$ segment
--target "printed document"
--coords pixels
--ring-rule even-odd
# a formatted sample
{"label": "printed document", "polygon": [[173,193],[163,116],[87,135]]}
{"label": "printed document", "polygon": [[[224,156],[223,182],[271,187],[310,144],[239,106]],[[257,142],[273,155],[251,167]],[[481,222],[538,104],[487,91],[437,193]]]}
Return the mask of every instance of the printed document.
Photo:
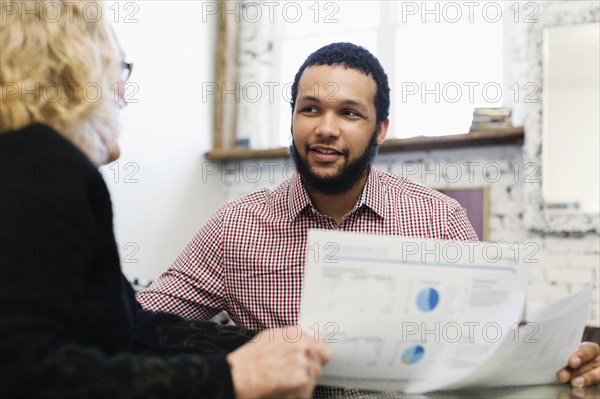
{"label": "printed document", "polygon": [[[519,327],[519,320],[523,310],[531,266],[536,262],[537,246],[429,240],[322,230],[310,230],[300,316],[301,327],[329,345],[333,354],[332,360],[325,368],[318,384],[352,388],[415,392],[485,385],[510,385],[554,382],[554,373],[576,347],[582,331],[591,289],[531,316],[534,322]],[[501,379],[497,378],[499,370],[514,370]],[[530,378],[532,369],[547,369]],[[572,322],[564,323],[563,315],[570,317]],[[555,348],[564,348],[560,354]]]}

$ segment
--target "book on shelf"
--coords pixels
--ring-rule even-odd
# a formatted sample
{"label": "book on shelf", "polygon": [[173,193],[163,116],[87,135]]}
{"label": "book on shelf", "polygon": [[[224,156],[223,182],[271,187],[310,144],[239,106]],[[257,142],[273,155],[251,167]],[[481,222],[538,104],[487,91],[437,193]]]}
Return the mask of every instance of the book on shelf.
{"label": "book on shelf", "polygon": [[512,124],[509,120],[508,122],[494,122],[484,123],[486,122],[478,123],[473,123],[470,128],[471,131],[478,130],[487,130],[500,129],[513,128]]}
{"label": "book on shelf", "polygon": [[475,115],[474,114],[472,123],[481,123],[502,122],[510,122],[511,119],[510,116],[497,116],[479,115]]}
{"label": "book on shelf", "polygon": [[486,130],[512,128],[511,115],[511,108],[499,107],[497,108],[474,108],[472,124],[469,131]]}
{"label": "book on shelf", "polygon": [[473,114],[475,115],[496,116],[506,116],[510,117],[511,115],[511,109],[506,107],[499,107],[495,108],[475,108]]}

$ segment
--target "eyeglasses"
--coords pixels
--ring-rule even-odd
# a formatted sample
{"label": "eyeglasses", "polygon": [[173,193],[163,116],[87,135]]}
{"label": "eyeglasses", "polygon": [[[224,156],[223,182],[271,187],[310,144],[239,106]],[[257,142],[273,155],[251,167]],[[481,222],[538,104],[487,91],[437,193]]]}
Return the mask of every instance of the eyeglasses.
{"label": "eyeglasses", "polygon": [[120,78],[122,82],[127,82],[127,81],[131,75],[131,74],[133,67],[133,63],[128,62],[124,61],[121,61],[121,65],[122,69],[121,76]]}

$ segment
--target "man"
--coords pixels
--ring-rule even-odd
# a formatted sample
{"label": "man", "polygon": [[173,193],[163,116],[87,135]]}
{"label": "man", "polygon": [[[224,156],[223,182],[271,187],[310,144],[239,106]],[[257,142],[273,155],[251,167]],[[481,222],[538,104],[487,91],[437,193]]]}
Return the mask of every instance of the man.
{"label": "man", "polygon": [[138,301],[146,308],[172,312],[188,318],[208,318],[225,309],[236,324],[249,328],[277,327],[297,323],[308,228],[316,228],[437,239],[462,240],[478,240],[460,205],[454,200],[404,178],[376,171],[372,166],[374,156],[387,134],[390,99],[387,75],[376,58],[364,48],[348,43],[334,43],[318,50],[309,56],[297,72],[292,88],[292,142],[290,152],[298,173],[273,191],[263,190],[226,205],[215,214],[179,256],[169,270],[144,292],[138,294]]}

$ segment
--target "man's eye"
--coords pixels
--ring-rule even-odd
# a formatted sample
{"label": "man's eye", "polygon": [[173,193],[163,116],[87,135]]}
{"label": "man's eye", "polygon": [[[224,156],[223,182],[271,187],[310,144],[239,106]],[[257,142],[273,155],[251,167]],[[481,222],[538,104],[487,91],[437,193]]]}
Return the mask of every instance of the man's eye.
{"label": "man's eye", "polygon": [[307,106],[302,109],[302,112],[310,113],[314,113],[317,112],[317,108],[313,106]]}
{"label": "man's eye", "polygon": [[343,113],[346,116],[353,116],[351,117],[357,116],[357,117],[361,115],[353,110],[344,110]]}

